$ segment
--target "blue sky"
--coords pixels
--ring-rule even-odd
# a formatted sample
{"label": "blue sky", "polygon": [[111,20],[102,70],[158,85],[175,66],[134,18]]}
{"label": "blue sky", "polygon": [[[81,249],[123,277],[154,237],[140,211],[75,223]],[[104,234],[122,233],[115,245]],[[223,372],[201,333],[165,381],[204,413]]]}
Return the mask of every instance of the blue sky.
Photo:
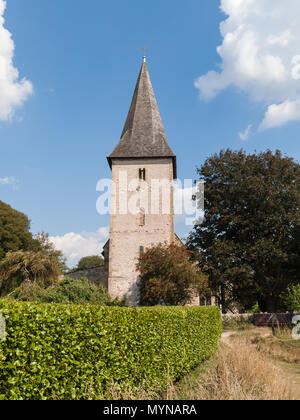
{"label": "blue sky", "polygon": [[[32,232],[46,231],[59,242],[72,262],[76,259],[76,246],[81,247],[81,254],[93,252],[88,244],[105,241],[109,219],[96,213],[96,183],[101,178],[110,178],[110,171],[106,158],[118,141],[125,121],[142,59],[142,46],[148,44],[148,66],[170,145],[178,157],[178,174],[181,179],[195,177],[195,170],[207,157],[223,148],[244,149],[250,152],[277,148],[296,159],[300,160],[299,141],[298,88],[299,80],[285,81],[282,67],[278,61],[271,60],[266,45],[272,49],[273,56],[282,58],[282,62],[297,57],[298,33],[293,32],[292,17],[299,7],[294,0],[287,0],[293,8],[290,15],[276,18],[269,34],[262,33],[263,22],[251,18],[252,0],[244,0],[249,10],[239,10],[240,0],[222,0],[222,12],[219,0],[154,0],[150,2],[141,0],[89,0],[85,2],[77,0],[8,0],[4,26],[11,34],[16,49],[12,64],[19,72],[19,80],[25,78],[32,83],[33,92],[23,92],[22,106],[14,106],[9,116],[0,118],[0,199],[28,215],[32,221]],[[248,32],[240,33],[237,40],[224,43],[225,35],[234,32],[239,19],[256,33],[257,46],[264,46],[264,54],[253,58],[254,47]],[[250,62],[248,69],[235,64],[242,61],[245,50],[249,52]],[[280,8],[279,0],[261,0],[264,7]],[[225,11],[232,19],[221,36],[219,26],[226,18]],[[184,225],[178,225],[180,235],[188,232]],[[221,57],[215,48],[223,43]],[[0,59],[3,40],[0,35]],[[290,46],[291,57],[285,57]],[[269,73],[265,76],[262,69]],[[261,17],[265,16],[262,8]]]}

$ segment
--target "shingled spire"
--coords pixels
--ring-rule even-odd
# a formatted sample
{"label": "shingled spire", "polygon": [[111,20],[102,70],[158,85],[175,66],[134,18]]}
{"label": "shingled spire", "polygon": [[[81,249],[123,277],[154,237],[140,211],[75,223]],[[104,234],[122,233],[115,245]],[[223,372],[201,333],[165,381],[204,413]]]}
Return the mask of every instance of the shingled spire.
{"label": "shingled spire", "polygon": [[114,150],[108,157],[109,164],[112,166],[112,159],[117,158],[173,158],[174,178],[176,178],[176,157],[169,146],[167,140],[157,103],[151,82],[145,58],[144,58],[141,70],[138,79],[130,108],[120,141]]}

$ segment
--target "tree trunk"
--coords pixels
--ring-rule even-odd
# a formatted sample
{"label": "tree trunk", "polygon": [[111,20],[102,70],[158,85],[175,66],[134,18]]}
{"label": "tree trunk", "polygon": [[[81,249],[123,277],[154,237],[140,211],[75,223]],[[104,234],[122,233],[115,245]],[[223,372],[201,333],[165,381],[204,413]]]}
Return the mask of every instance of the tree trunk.
{"label": "tree trunk", "polygon": [[221,297],[222,313],[225,314],[226,314],[227,310],[226,305],[226,299],[225,288],[222,284],[221,289]]}

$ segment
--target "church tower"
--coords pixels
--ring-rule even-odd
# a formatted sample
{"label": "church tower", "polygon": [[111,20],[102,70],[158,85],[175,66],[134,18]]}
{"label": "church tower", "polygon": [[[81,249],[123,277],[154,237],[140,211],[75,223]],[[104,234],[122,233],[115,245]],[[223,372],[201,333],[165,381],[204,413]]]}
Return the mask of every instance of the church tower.
{"label": "church tower", "polygon": [[138,280],[139,274],[136,269],[139,256],[148,248],[159,243],[170,243],[177,240],[174,231],[174,208],[172,183],[176,176],[176,157],[169,146],[150,79],[145,56],[137,82],[127,119],[119,143],[108,157],[108,161],[112,171],[111,221],[110,230],[110,239],[104,251],[109,262],[108,267],[108,290],[111,296],[121,299],[125,297],[128,304],[133,306],[138,305],[139,300],[138,289]]}

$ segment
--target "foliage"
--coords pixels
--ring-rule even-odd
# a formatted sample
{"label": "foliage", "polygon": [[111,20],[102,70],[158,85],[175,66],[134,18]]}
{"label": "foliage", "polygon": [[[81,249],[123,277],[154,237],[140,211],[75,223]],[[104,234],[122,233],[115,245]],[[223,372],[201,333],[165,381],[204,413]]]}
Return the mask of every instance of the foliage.
{"label": "foliage", "polygon": [[55,256],[49,255],[42,251],[37,252],[31,251],[19,251],[15,252],[8,252],[5,257],[0,263],[0,295],[3,296],[11,293],[24,282],[35,283],[43,287],[49,286],[57,281],[61,273]]}
{"label": "foliage", "polygon": [[257,314],[262,312],[259,306],[258,302],[257,301],[249,311],[248,309],[248,313],[250,313]]}
{"label": "foliage", "polygon": [[124,303],[117,300],[113,300],[109,295],[106,289],[102,287],[98,287],[94,284],[90,284],[86,278],[78,279],[65,278],[58,283],[46,289],[41,287],[37,284],[31,283],[24,283],[18,288],[12,296],[15,299],[23,301],[46,303],[77,304],[88,304],[114,306],[124,306]]}
{"label": "foliage", "polygon": [[104,259],[100,256],[88,256],[81,259],[78,264],[77,267],[78,270],[92,268],[99,267],[104,265]]}
{"label": "foliage", "polygon": [[140,257],[137,268],[140,273],[140,304],[146,306],[154,306],[159,304],[163,301],[164,305],[184,305],[189,303],[195,292],[204,293],[206,284],[205,279],[197,266],[191,262],[191,252],[184,247],[173,244],[161,244],[149,249]]}
{"label": "foliage", "polygon": [[299,312],[300,310],[300,283],[296,285],[288,288],[286,292],[281,295],[284,305],[286,309],[292,312]]}
{"label": "foliage", "polygon": [[244,330],[252,328],[254,328],[253,321],[253,317],[246,315],[232,316],[229,314],[227,315],[223,315],[222,317],[222,321],[223,329],[226,330]]}
{"label": "foliage", "polygon": [[45,302],[45,300],[44,300],[48,294],[48,288],[44,288],[39,285],[35,283],[29,282],[24,282],[18,287],[7,297],[5,298],[9,299],[18,300],[26,302]]}
{"label": "foliage", "polygon": [[61,250],[56,250],[54,244],[51,242],[49,238],[49,234],[45,233],[46,232],[42,232],[37,234],[34,238],[35,238],[35,245],[34,250],[37,251],[42,251],[48,256],[52,258],[57,260],[57,263],[62,273],[65,273],[68,269],[66,265],[66,259],[63,254]]}
{"label": "foliage", "polygon": [[98,287],[94,284],[90,284],[87,278],[78,279],[65,278],[58,285],[54,286],[48,290],[48,297],[43,301],[50,303],[61,303],[86,304],[86,303],[102,305],[113,305],[114,301],[110,298],[106,289],[102,287]]}
{"label": "foliage", "polygon": [[199,261],[201,269],[208,274],[211,288],[216,292],[221,291],[219,297],[225,311],[232,301],[239,302],[245,311],[258,302],[262,312],[274,312],[280,305],[279,295],[290,285],[297,282],[300,268],[300,217],[299,213],[300,199],[300,165],[290,158],[284,157],[278,150],[274,155],[270,150],[264,153],[247,155],[242,151],[238,152],[227,150],[209,158],[198,171],[199,176],[205,181],[205,219],[203,224],[195,227],[189,238],[188,244],[190,248],[199,252]]}
{"label": "foliage", "polygon": [[5,257],[6,253],[11,251],[26,250],[31,250],[35,245],[35,241],[32,236],[29,230],[30,228],[30,222],[27,216],[15,210],[5,203],[0,200],[0,261]]}
{"label": "foliage", "polygon": [[24,281],[37,281],[47,286],[57,279],[61,271],[66,270],[65,260],[61,252],[55,250],[54,246],[49,240],[49,236],[44,233],[39,234],[34,238],[30,231],[30,222],[27,216],[13,209],[8,205],[0,200],[0,295],[11,292]]}
{"label": "foliage", "polygon": [[215,307],[205,308],[196,307],[192,308],[112,308],[91,306],[34,304],[2,300],[0,304],[0,310],[6,320],[7,334],[5,341],[0,342],[0,399],[59,399],[84,399],[88,396],[95,399],[102,395],[106,396],[110,383],[116,384],[121,391],[131,387],[135,389],[142,385],[147,389],[161,390],[165,388],[169,380],[174,381],[194,368],[214,353],[217,348],[221,332],[221,319],[219,310]]}

